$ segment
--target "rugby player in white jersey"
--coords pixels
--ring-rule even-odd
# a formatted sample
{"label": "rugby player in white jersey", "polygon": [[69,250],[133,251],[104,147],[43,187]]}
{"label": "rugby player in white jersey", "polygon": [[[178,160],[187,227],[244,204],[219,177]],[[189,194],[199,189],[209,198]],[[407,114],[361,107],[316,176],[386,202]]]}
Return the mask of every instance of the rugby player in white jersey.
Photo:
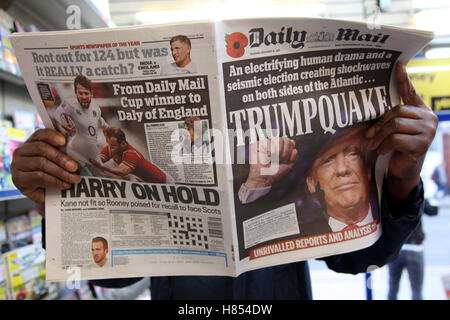
{"label": "rugby player in white jersey", "polygon": [[93,98],[93,93],[91,81],[85,75],[78,75],[74,81],[74,85],[75,97],[67,99],[55,110],[54,116],[57,122],[58,129],[68,138],[68,142],[66,152],[82,166],[82,175],[99,175],[98,169],[90,163],[89,159],[99,159],[99,154],[105,143],[101,139],[103,136],[101,130],[109,126],[102,117],[100,107]]}

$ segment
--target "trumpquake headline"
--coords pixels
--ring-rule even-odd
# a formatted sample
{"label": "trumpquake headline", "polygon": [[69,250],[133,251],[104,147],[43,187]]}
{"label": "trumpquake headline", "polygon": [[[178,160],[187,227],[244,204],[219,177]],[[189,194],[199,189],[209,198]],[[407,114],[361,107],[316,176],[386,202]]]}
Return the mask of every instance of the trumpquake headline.
{"label": "trumpquake headline", "polygon": [[[179,185],[172,185],[141,183],[126,181],[89,177],[82,177],[81,181],[77,184],[73,184],[70,189],[61,190],[61,208],[78,210],[81,206],[87,210],[96,209],[104,209],[98,207],[123,207],[132,209],[141,208],[165,209],[170,210],[182,210],[205,213],[220,214],[220,210],[216,208],[212,208],[220,205],[220,197],[217,190],[210,188],[198,187]],[[189,206],[191,204],[198,206]]]}
{"label": "trumpquake headline", "polygon": [[391,71],[398,53],[394,51],[373,48],[367,49],[338,49],[287,55],[229,63],[224,66],[224,75],[228,80],[225,87],[225,93],[228,103],[233,105],[233,110],[229,112],[229,124],[235,127],[237,139],[236,146],[245,146],[245,138],[249,136],[249,143],[275,136],[289,137],[312,134],[314,130],[321,130],[323,134],[336,132],[336,128],[343,128],[364,121],[375,119],[383,114],[392,107],[389,94],[389,82]]}
{"label": "trumpquake headline", "polygon": [[[236,125],[237,146],[245,146],[245,136],[244,127],[249,126],[249,144],[266,138],[266,133],[270,138],[275,130],[263,130],[270,127],[274,119],[278,125],[277,136],[295,136],[313,134],[313,121],[318,119],[323,133],[336,133],[335,126],[343,128],[360,122],[377,118],[377,115],[381,115],[391,108],[388,98],[388,93],[385,86],[378,86],[373,88],[367,88],[356,91],[341,92],[330,95],[321,95],[318,99],[310,98],[298,99],[289,103],[283,102],[257,107],[248,108],[237,111],[230,112],[230,121]],[[345,111],[345,115],[342,114],[341,110]]]}

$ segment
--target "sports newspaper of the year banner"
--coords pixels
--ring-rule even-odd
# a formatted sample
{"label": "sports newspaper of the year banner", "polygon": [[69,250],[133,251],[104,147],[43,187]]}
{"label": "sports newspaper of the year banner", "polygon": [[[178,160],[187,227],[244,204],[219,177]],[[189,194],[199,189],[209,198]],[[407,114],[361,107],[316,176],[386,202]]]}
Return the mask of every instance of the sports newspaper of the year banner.
{"label": "sports newspaper of the year banner", "polygon": [[[47,128],[58,130],[68,138],[63,151],[80,163],[82,180],[65,191],[46,189],[46,257],[47,279],[54,281],[164,275],[219,275],[236,276],[248,270],[358,250],[374,243],[382,233],[379,208],[380,194],[389,156],[379,157],[365,148],[364,130],[379,117],[400,102],[393,80],[393,69],[397,61],[405,63],[433,38],[433,33],[345,21],[307,18],[278,19],[272,18],[69,31],[15,34],[11,39],[30,95]],[[341,210],[345,206],[358,210]]]}

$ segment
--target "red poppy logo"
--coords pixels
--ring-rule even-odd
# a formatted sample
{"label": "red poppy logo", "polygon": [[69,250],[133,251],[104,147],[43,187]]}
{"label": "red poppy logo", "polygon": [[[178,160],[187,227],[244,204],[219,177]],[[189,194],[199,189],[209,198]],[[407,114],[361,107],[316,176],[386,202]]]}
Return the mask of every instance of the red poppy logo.
{"label": "red poppy logo", "polygon": [[238,58],[244,55],[245,49],[245,48],[248,44],[248,40],[246,36],[242,33],[238,32],[235,32],[230,35],[226,34],[225,39],[226,43],[227,43],[226,47],[228,55],[234,58]]}

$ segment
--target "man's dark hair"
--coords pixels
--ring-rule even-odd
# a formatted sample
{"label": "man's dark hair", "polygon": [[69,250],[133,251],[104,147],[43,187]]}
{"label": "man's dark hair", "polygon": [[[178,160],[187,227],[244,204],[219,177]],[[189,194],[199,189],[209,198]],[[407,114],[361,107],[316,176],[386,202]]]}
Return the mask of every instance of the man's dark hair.
{"label": "man's dark hair", "polygon": [[[362,140],[361,151],[361,155],[365,169],[370,171],[372,174],[372,181],[369,181],[369,185],[374,185],[375,180],[374,177],[374,167],[377,157],[376,151],[367,150],[367,140],[365,137],[364,133],[369,127],[369,123],[360,123],[353,126],[340,129],[333,135],[328,137],[327,141],[322,141],[321,146],[315,149],[314,157],[309,160],[309,165],[305,173],[305,177],[312,177],[313,175],[314,168],[316,168],[316,160],[334,144],[339,143],[339,139],[352,136],[361,136]],[[325,196],[324,192],[322,189],[318,180],[315,186],[315,191],[312,195],[315,200],[319,202],[322,207],[326,209]]]}
{"label": "man's dark hair", "polygon": [[321,142],[318,147],[314,146],[316,148],[314,153],[314,157],[310,159],[309,165],[306,171],[306,176],[311,176],[316,164],[316,160],[318,159],[320,155],[327,151],[337,140],[347,136],[360,135],[363,139],[362,138],[363,143],[361,146],[362,156],[364,164],[367,168],[371,168],[373,166],[376,159],[374,152],[370,152],[367,148],[367,140],[364,135],[364,131],[368,129],[369,127],[368,123],[358,123],[358,124],[338,130],[335,134],[332,135],[327,139]]}
{"label": "man's dark hair", "polygon": [[189,38],[187,36],[183,35],[178,35],[171,38],[170,43],[171,44],[176,41],[181,41],[179,42],[184,43],[188,44],[189,47],[191,47],[191,42]]}
{"label": "man's dark hair", "polygon": [[108,243],[106,239],[102,237],[96,237],[92,239],[92,243],[97,242],[101,242],[103,243],[103,247],[104,249],[108,249]]}
{"label": "man's dark hair", "polygon": [[75,91],[77,89],[77,85],[80,85],[92,91],[92,84],[90,79],[83,75],[79,74],[79,76],[78,74],[74,80],[74,87]]}
{"label": "man's dark hair", "polygon": [[105,130],[105,137],[112,138],[110,137],[114,137],[117,139],[118,143],[125,142],[126,142],[126,139],[125,134],[120,128],[112,127],[107,127]]}

